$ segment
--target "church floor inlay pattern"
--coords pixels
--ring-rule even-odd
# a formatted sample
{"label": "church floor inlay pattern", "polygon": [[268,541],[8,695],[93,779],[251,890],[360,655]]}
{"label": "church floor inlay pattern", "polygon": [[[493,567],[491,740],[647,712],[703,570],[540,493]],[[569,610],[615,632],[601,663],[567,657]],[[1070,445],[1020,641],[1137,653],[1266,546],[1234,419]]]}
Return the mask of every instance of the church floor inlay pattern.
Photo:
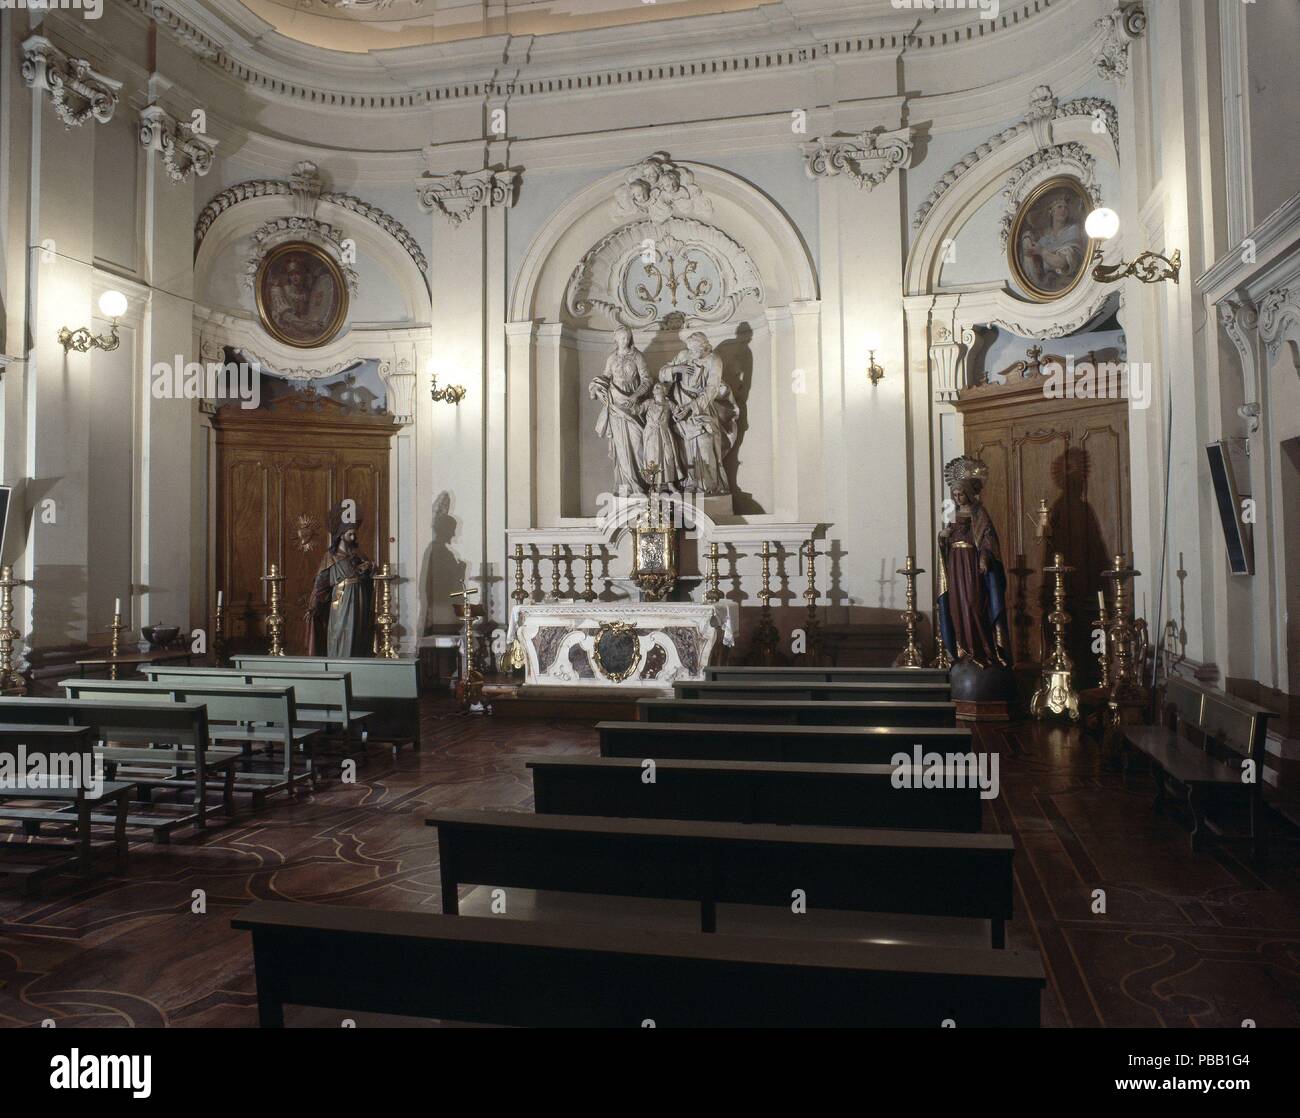
{"label": "church floor inlay pattern", "polygon": [[[460,713],[432,701],[425,709],[425,752],[392,758],[376,747],[353,785],[331,781],[315,794],[222,824],[198,840],[179,837],[168,847],[135,841],[127,877],[51,879],[40,897],[22,898],[14,881],[0,878],[0,1025],[33,1027],[50,1018],[59,1026],[252,1026],[257,1018],[248,940],[228,926],[238,908],[258,897],[438,912],[437,843],[424,819],[432,808],[484,806],[528,810],[532,803],[525,761],[548,754],[591,755],[596,749],[591,726],[503,721]],[[1191,855],[1181,819],[1151,812],[1151,782],[1097,768],[1094,744],[1065,727],[1017,725],[981,732],[983,747],[1001,751],[1001,796],[992,802],[987,826],[1016,836],[1017,910],[1007,944],[1040,950],[1049,976],[1042,1023],[1051,1026],[1240,1026],[1245,1018],[1263,1027],[1300,1025],[1300,854],[1292,836],[1279,833],[1269,864],[1253,868],[1234,844]],[[1096,889],[1105,890],[1106,913],[1093,913]],[[23,843],[21,833],[0,830],[0,841]],[[203,890],[207,912],[196,912],[195,890]]]}

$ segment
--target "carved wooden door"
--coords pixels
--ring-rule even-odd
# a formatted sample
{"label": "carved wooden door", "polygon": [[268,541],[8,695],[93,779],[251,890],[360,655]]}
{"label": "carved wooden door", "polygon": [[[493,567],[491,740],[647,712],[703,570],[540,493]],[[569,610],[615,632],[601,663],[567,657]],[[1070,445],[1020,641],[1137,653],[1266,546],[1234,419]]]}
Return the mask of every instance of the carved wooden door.
{"label": "carved wooden door", "polygon": [[388,479],[390,438],[396,428],[389,417],[351,414],[325,400],[312,412],[223,409],[214,416],[216,451],[214,564],[217,588],[225,593],[227,635],[233,649],[265,649],[269,597],[263,577],[274,562],[283,576],[281,610],[285,618],[284,643],[289,655],[306,653],[305,607],[314,578],[326,550],[328,514],[339,501],[353,501],[362,551],[382,563],[389,555]]}

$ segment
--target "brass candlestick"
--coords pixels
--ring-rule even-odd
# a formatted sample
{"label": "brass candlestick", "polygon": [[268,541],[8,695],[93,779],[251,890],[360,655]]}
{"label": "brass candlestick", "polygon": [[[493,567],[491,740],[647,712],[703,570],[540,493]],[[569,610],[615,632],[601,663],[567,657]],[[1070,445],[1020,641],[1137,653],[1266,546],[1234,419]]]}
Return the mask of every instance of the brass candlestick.
{"label": "brass candlestick", "polygon": [[1080,716],[1079,697],[1072,684],[1073,663],[1066,649],[1066,628],[1071,618],[1066,609],[1065,576],[1076,568],[1065,565],[1063,554],[1055,552],[1052,566],[1045,567],[1043,572],[1054,576],[1053,608],[1046,618],[1052,630],[1052,647],[1045,658],[1042,667],[1042,678],[1030,701],[1029,710],[1034,717],[1041,719],[1048,713],[1059,715],[1068,713],[1070,720],[1077,721]]}
{"label": "brass candlestick", "polygon": [[818,554],[814,539],[810,539],[800,546],[800,554],[807,556],[807,586],[803,593],[806,604],[807,617],[805,624],[806,645],[805,650],[805,661],[810,667],[822,664],[821,650],[820,619],[815,606],[819,595],[815,581],[815,565]]}
{"label": "brass candlestick", "polygon": [[262,581],[269,584],[269,611],[266,618],[266,624],[269,641],[269,654],[273,656],[286,656],[283,644],[283,631],[285,619],[281,611],[281,585],[284,581],[284,576],[279,574],[277,564],[271,563],[269,575],[262,576]]}
{"label": "brass candlestick", "polygon": [[916,567],[914,557],[908,554],[903,568],[897,569],[896,573],[903,575],[906,581],[905,599],[907,609],[900,615],[906,626],[907,643],[894,662],[895,667],[920,668],[924,666],[924,657],[917,641],[917,624],[921,615],[915,610],[915,582],[918,575],[925,570]]}
{"label": "brass candlestick", "polygon": [[774,595],[770,587],[770,566],[772,555],[769,542],[764,540],[760,554],[762,587],[757,596],[761,603],[759,620],[755,630],[748,658],[750,664],[756,666],[775,666],[784,663],[785,659],[780,652],[780,636],[772,618],[770,600]]}
{"label": "brass candlestick", "polygon": [[215,666],[221,667],[228,662],[228,642],[225,635],[224,602],[220,594],[215,609],[212,648]]}
{"label": "brass candlestick", "polygon": [[374,581],[381,584],[379,608],[376,618],[377,643],[376,654],[379,658],[396,659],[400,657],[393,641],[393,629],[397,618],[392,604],[391,585],[398,577],[390,573],[389,563],[384,563],[380,569],[380,573],[374,577]]}
{"label": "brass candlestick", "polygon": [[551,563],[551,601],[560,602],[560,575],[561,549],[559,544],[552,544],[550,557]]}
{"label": "brass candlestick", "polygon": [[123,623],[121,613],[115,611],[110,629],[111,633],[110,654],[110,679],[115,680],[119,678],[117,659],[120,654],[120,644],[121,634],[128,627]]}
{"label": "brass candlestick", "polygon": [[1109,694],[1112,702],[1140,700],[1143,696],[1140,678],[1148,644],[1146,621],[1130,617],[1132,603],[1131,582],[1140,572],[1128,565],[1125,556],[1116,554],[1110,567],[1102,576],[1113,583],[1112,599],[1113,603],[1108,633],[1108,653],[1110,660]]}
{"label": "brass candlestick", "polygon": [[723,596],[720,590],[719,577],[719,554],[717,542],[711,542],[707,558],[708,566],[707,577],[708,587],[703,596],[703,600],[708,603],[715,603],[721,600]]}
{"label": "brass candlestick", "polygon": [[540,571],[540,555],[536,548],[530,545],[530,558],[532,562],[532,574],[531,581],[532,601],[545,601],[545,596],[542,591],[542,581]]}
{"label": "brass candlestick", "polygon": [[27,688],[26,680],[13,669],[13,653],[14,643],[22,634],[13,627],[13,590],[23,582],[14,578],[12,566],[6,565],[0,568],[0,693],[11,694],[24,694]]}
{"label": "brass candlestick", "polygon": [[524,566],[525,558],[522,543],[516,543],[513,556],[513,560],[515,564],[515,589],[510,596],[517,605],[522,605],[528,598],[528,594],[524,587]]}
{"label": "brass candlestick", "polygon": [[1098,627],[1102,636],[1101,647],[1098,653],[1100,672],[1099,686],[1108,692],[1110,687],[1108,644],[1109,619],[1105,605],[1104,594],[1100,589],[1098,595]]}
{"label": "brass candlestick", "polygon": [[937,651],[935,656],[929,667],[947,671],[952,668],[953,662],[943,641],[939,620],[939,612],[938,601],[947,591],[945,567],[941,556],[938,561],[938,593],[936,597],[933,614],[934,622],[934,638]]}
{"label": "brass candlestick", "polygon": [[451,593],[448,597],[460,599],[459,609],[463,627],[464,666],[461,682],[461,702],[468,707],[481,702],[484,678],[476,666],[473,626],[473,606],[469,599],[478,593],[478,588],[468,588],[463,581],[461,591]]}
{"label": "brass candlestick", "polygon": [[584,547],[584,589],[581,595],[582,601],[591,602],[596,601],[596,594],[593,587],[593,567],[594,563],[593,552],[593,545],[587,543]]}

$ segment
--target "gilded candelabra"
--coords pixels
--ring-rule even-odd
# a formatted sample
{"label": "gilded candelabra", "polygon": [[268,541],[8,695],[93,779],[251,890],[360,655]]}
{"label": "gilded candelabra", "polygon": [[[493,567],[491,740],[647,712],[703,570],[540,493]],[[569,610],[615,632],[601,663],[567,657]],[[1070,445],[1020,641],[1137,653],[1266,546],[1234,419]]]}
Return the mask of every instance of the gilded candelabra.
{"label": "gilded candelabra", "polygon": [[709,548],[707,559],[708,566],[707,575],[708,588],[703,595],[703,600],[708,603],[715,603],[721,600],[723,596],[720,589],[719,574],[719,551],[717,542],[711,542]]}
{"label": "gilded candelabra", "polygon": [[760,554],[762,587],[757,596],[761,603],[759,620],[755,630],[748,659],[751,664],[757,666],[774,666],[785,662],[780,650],[780,636],[772,617],[770,601],[774,595],[770,587],[770,568],[772,552],[768,541],[763,541]]}
{"label": "gilded candelabra", "polygon": [[282,656],[286,655],[283,643],[283,633],[285,618],[281,610],[281,587],[285,577],[279,573],[277,564],[271,563],[269,575],[262,576],[262,581],[269,584],[269,611],[266,618],[266,624],[269,641],[269,654],[273,656]]}
{"label": "gilded candelabra", "polygon": [[553,544],[550,552],[551,570],[551,589],[550,600],[556,602],[560,601],[561,559],[561,548],[559,544]]}
{"label": "gilded candelabra", "polygon": [[1108,632],[1109,678],[1110,697],[1112,702],[1141,700],[1143,696],[1140,677],[1148,646],[1147,626],[1145,620],[1132,618],[1132,580],[1142,573],[1128,565],[1124,555],[1116,555],[1110,567],[1102,576],[1113,583],[1112,606]]}
{"label": "gilded candelabra", "polygon": [[13,655],[14,643],[22,634],[13,627],[13,616],[14,612],[12,591],[23,582],[14,578],[12,566],[6,565],[0,568],[0,694],[26,693],[26,680],[13,669]]}
{"label": "gilded candelabra", "polygon": [[379,658],[396,659],[400,656],[393,642],[393,631],[396,619],[391,593],[391,585],[398,577],[391,573],[389,564],[385,562],[380,569],[380,573],[373,580],[381,585],[379,608],[376,617],[376,630],[377,640],[376,654]]}
{"label": "gilded candelabra", "polygon": [[461,591],[451,593],[449,597],[460,600],[459,610],[463,627],[464,666],[461,682],[461,701],[467,707],[481,703],[484,678],[476,666],[473,625],[473,606],[469,599],[478,593],[478,588],[468,588],[463,581]]}
{"label": "gilded candelabra", "polygon": [[916,579],[924,570],[916,566],[914,556],[907,555],[904,566],[895,572],[904,576],[906,585],[905,595],[906,609],[900,616],[906,627],[907,643],[894,662],[895,667],[918,668],[924,667],[924,656],[917,641],[917,624],[921,615],[915,610],[916,594],[915,589]]}
{"label": "gilded candelabra", "polygon": [[597,596],[594,590],[593,579],[593,568],[594,564],[593,545],[587,543],[584,547],[584,588],[581,595],[581,600],[588,602],[594,602]]}
{"label": "gilded candelabra", "polygon": [[1077,721],[1080,716],[1079,697],[1072,683],[1073,663],[1066,649],[1066,629],[1071,618],[1066,609],[1066,575],[1073,572],[1075,568],[1065,565],[1063,555],[1058,552],[1054,554],[1052,565],[1044,568],[1044,572],[1054,577],[1053,610],[1046,616],[1052,631],[1052,646],[1042,664],[1042,678],[1030,701],[1029,710],[1034,717],[1041,719],[1049,712],[1056,715],[1068,713],[1070,720]]}
{"label": "gilded candelabra", "polygon": [[524,568],[525,558],[522,543],[516,543],[512,558],[515,565],[515,588],[511,595],[512,600],[518,605],[522,605],[528,598],[528,593],[524,588]]}
{"label": "gilded candelabra", "polygon": [[807,558],[807,586],[803,593],[806,605],[805,637],[806,641],[805,660],[810,667],[822,664],[822,640],[820,632],[820,620],[816,606],[819,592],[816,586],[816,560],[818,554],[813,538],[800,545],[800,554]]}

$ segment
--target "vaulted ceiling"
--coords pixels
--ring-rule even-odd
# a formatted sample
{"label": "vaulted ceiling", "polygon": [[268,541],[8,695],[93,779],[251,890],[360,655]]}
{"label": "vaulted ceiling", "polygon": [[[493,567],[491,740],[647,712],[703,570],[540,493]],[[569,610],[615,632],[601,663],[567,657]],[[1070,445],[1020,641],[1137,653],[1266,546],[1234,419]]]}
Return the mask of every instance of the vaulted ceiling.
{"label": "vaulted ceiling", "polygon": [[774,0],[237,0],[241,4],[284,36],[309,45],[350,52],[403,47],[503,34],[536,35],[628,25],[670,18],[716,14],[759,7]]}

